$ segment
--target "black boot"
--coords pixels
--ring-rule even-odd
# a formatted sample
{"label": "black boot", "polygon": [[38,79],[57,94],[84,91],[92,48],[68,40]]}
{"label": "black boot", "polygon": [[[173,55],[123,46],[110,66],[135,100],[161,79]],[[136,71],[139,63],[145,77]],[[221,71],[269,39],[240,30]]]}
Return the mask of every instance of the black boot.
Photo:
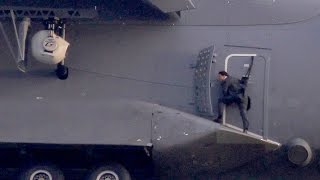
{"label": "black boot", "polygon": [[248,120],[244,120],[243,123],[243,132],[246,133],[247,133],[249,127],[249,123]]}
{"label": "black boot", "polygon": [[248,128],[244,128],[243,131],[243,133],[248,133]]}
{"label": "black boot", "polygon": [[222,123],[222,116],[220,114],[216,119],[212,120],[217,123]]}
{"label": "black boot", "polygon": [[249,125],[248,124],[244,127],[243,132],[246,133],[247,133]]}

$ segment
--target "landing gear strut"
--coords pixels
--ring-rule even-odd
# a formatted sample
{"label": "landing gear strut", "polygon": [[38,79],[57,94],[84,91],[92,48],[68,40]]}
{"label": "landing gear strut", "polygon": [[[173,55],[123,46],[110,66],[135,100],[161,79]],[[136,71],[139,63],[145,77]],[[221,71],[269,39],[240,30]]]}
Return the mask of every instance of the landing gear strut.
{"label": "landing gear strut", "polygon": [[[54,33],[61,37],[61,38],[65,39],[65,29],[66,25],[65,25],[64,21],[57,18],[51,18],[46,21],[45,22],[46,30],[48,30],[50,31],[50,35],[52,38]],[[69,72],[68,67],[64,65],[64,60],[63,60],[57,64],[56,75],[60,80],[66,80],[68,77]],[[45,49],[50,52],[51,47],[52,48],[56,48],[53,46],[56,46],[55,42],[43,42],[48,44],[44,45]]]}
{"label": "landing gear strut", "polygon": [[56,76],[61,80],[66,80],[68,77],[68,67],[62,64],[63,63],[58,63],[57,68],[55,72],[56,72]]}

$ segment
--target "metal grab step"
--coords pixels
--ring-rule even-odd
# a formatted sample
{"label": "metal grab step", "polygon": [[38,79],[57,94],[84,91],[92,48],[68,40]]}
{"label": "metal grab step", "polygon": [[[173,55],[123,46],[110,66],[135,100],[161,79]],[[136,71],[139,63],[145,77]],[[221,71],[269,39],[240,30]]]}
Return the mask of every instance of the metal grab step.
{"label": "metal grab step", "polygon": [[98,16],[98,13],[94,8],[90,9],[82,9],[62,8],[44,8],[24,7],[20,7],[12,6],[14,7],[6,6],[0,6],[0,18],[10,18],[11,16],[10,11],[12,10],[17,18],[30,17],[28,18],[37,19],[42,19],[52,17],[56,17],[68,19],[90,19],[94,18]]}

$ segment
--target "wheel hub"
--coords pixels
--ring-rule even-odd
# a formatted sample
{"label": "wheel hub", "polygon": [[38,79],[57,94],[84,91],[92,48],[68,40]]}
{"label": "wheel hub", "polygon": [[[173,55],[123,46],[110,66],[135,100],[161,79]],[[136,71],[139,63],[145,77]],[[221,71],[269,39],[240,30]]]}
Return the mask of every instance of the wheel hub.
{"label": "wheel hub", "polygon": [[49,52],[55,51],[58,47],[58,45],[56,41],[53,37],[49,37],[45,39],[43,43],[43,46],[46,51],[51,51]]}
{"label": "wheel hub", "polygon": [[119,180],[119,178],[117,174],[115,172],[111,171],[104,171],[102,172],[98,175],[98,176],[96,180]]}
{"label": "wheel hub", "polygon": [[50,174],[51,173],[45,170],[39,170],[37,171],[36,171],[33,173],[32,174],[30,177],[30,180],[53,180],[52,177],[52,175]]}

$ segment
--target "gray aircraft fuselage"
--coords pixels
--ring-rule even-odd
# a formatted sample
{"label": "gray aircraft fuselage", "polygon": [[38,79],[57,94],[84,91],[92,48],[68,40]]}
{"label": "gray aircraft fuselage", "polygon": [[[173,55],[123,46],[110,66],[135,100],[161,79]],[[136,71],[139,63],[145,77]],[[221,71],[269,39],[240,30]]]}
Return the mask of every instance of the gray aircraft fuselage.
{"label": "gray aircraft fuselage", "polygon": [[[250,60],[249,56],[231,58],[228,65],[225,58],[233,54],[256,54],[252,75],[249,82],[248,93],[252,99],[252,108],[248,113],[250,125],[249,131],[285,145],[293,138],[303,138],[317,154],[320,148],[319,133],[320,82],[317,75],[319,67],[320,27],[320,2],[313,0],[304,1],[292,0],[251,0],[235,1],[195,0],[195,9],[182,11],[180,16],[171,14],[152,17],[145,15],[133,15],[112,11],[112,7],[105,6],[111,13],[101,13],[104,17],[91,21],[77,21],[67,23],[66,39],[70,44],[65,64],[69,67],[69,78],[63,81],[56,78],[53,72],[55,67],[42,64],[34,60],[30,53],[27,73],[19,72],[6,44],[0,42],[0,93],[1,97],[0,108],[0,143],[18,143],[104,145],[123,145],[153,147],[154,160],[159,168],[163,163],[182,172],[192,169],[203,174],[234,168],[252,160],[267,152],[266,148],[262,148],[250,140],[244,140],[247,136],[238,131],[213,122],[217,110],[216,106],[218,95],[219,85],[215,80],[217,73],[227,67],[229,74],[240,78],[244,73]],[[191,66],[197,63],[199,51],[210,46],[214,47],[214,61],[210,70],[211,84],[212,116],[200,115],[195,100],[195,69]],[[231,105],[226,112],[226,122],[242,129],[241,120],[237,109]],[[4,27],[14,43],[14,38],[10,21],[3,21]],[[42,24],[34,22],[30,34],[42,29]],[[219,136],[228,137],[235,141],[219,142]],[[221,129],[234,134],[216,135]],[[167,177],[177,172],[171,172],[162,176]],[[239,141],[246,143],[238,143],[235,134],[240,136]],[[1,42],[6,42],[1,35]],[[320,176],[314,171],[313,176]],[[170,171],[162,167],[165,172]],[[188,164],[185,168],[182,164]]]}

